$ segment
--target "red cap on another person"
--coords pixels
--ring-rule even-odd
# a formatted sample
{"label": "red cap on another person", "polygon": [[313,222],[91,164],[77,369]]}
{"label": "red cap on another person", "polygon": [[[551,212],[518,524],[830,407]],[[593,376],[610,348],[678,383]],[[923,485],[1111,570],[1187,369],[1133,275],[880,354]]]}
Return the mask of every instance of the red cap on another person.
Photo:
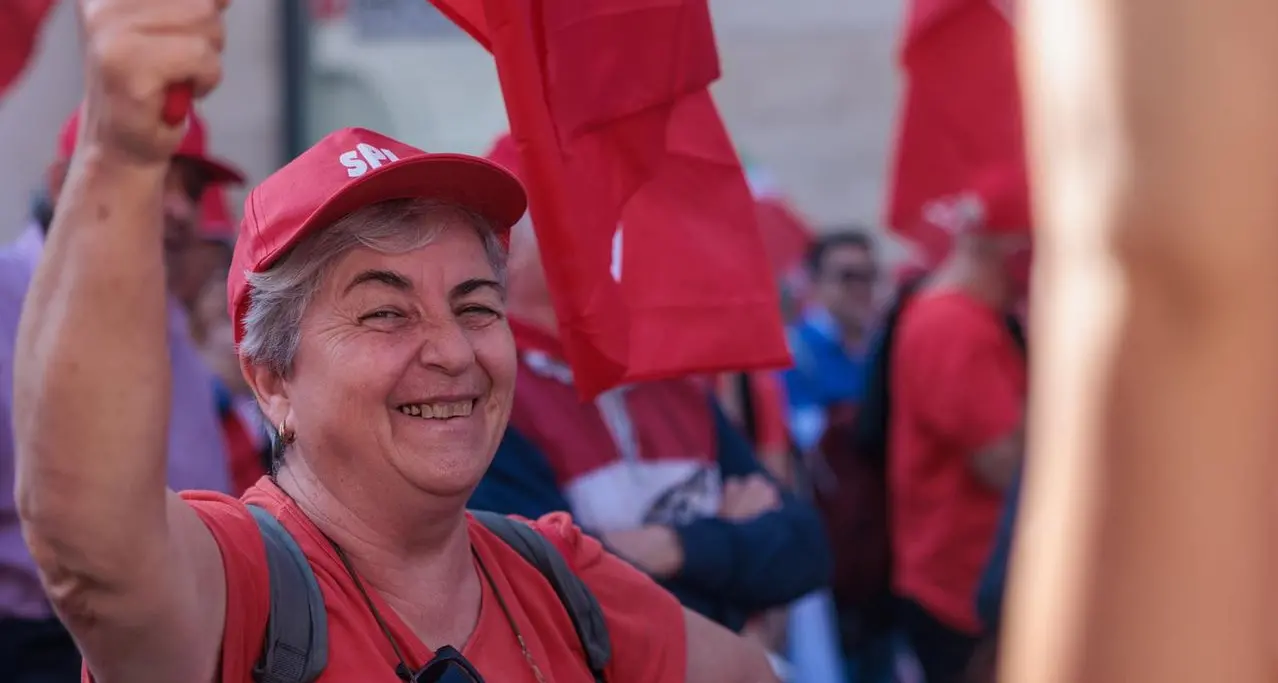
{"label": "red cap on another person", "polygon": [[976,230],[981,232],[1006,234],[1015,233],[1029,234],[1032,223],[1032,216],[1029,185],[1023,165],[1007,165],[990,170],[977,177],[973,189],[981,204],[981,220]]}
{"label": "red cap on another person", "polygon": [[235,339],[238,344],[244,336],[242,322],[249,305],[248,273],[264,272],[305,237],[366,206],[393,199],[423,198],[454,203],[482,215],[503,238],[526,211],[527,199],[521,182],[505,168],[482,158],[459,154],[431,154],[367,129],[347,128],[333,132],[256,186],[248,196],[228,282],[228,309],[236,324]]}
{"label": "red cap on another person", "polygon": [[235,223],[232,217],[225,190],[222,185],[211,185],[205,189],[201,198],[200,215],[200,234],[206,238],[220,240],[233,240],[235,232]]}
{"label": "red cap on another person", "polygon": [[1023,167],[1004,166],[985,170],[974,178],[966,190],[936,198],[923,206],[918,222],[904,230],[902,236],[911,245],[911,257],[897,269],[897,282],[903,282],[928,272],[942,263],[950,253],[955,238],[962,234],[1009,235],[1031,235],[1032,216],[1028,181]]}
{"label": "red cap on another person", "polygon": [[[190,161],[206,171],[210,182],[216,184],[228,183],[242,184],[245,179],[242,173],[231,165],[208,154],[206,128],[200,117],[192,109],[188,115],[186,133],[173,156]],[[79,129],[80,111],[78,107],[64,125],[59,138],[58,147],[58,158],[62,160],[70,159],[76,147]]]}

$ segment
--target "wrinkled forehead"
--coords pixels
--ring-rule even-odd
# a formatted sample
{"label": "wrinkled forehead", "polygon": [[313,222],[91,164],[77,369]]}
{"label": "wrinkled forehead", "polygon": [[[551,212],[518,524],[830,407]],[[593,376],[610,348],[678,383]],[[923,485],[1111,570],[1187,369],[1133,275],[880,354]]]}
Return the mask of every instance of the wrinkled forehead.
{"label": "wrinkled forehead", "polygon": [[460,217],[455,220],[445,216],[438,217],[422,229],[374,239],[364,239],[350,246],[334,258],[325,270],[323,288],[331,295],[345,295],[357,280],[368,280],[373,272],[372,281],[391,289],[397,288],[420,295],[446,295],[461,282],[477,279],[501,280],[481,228]]}

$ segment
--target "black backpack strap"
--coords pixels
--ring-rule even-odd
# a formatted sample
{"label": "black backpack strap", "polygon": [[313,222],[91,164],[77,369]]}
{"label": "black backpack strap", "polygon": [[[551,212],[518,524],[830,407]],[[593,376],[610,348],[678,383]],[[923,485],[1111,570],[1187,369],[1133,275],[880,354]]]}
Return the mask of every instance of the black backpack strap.
{"label": "black backpack strap", "polygon": [[269,573],[270,597],[269,617],[261,657],[253,672],[255,683],[312,683],[323,671],[327,663],[328,641],[326,614],[322,593],[309,562],[292,536],[273,515],[260,507],[248,505],[264,540]]}
{"label": "black backpack strap", "polygon": [[1027,334],[1024,326],[1017,316],[1009,314],[1005,318],[1005,326],[1019,349],[1022,353],[1027,353]]}
{"label": "black backpack strap", "polygon": [[757,448],[759,444],[759,431],[758,416],[756,412],[755,399],[750,374],[746,372],[739,372],[734,375],[733,380],[740,398],[740,407],[742,423],[741,430],[749,439],[751,445]]}
{"label": "black backpack strap", "polygon": [[554,589],[569,615],[585,652],[588,665],[597,683],[605,683],[604,673],[611,659],[611,643],[600,605],[583,581],[573,572],[562,555],[551,542],[527,524],[493,512],[472,510],[473,517],[540,571]]}

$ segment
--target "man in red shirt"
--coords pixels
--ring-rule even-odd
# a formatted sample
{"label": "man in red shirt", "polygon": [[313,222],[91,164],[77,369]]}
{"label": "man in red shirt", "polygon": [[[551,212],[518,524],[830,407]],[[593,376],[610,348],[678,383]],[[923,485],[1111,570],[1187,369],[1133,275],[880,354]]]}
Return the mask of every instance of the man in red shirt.
{"label": "man in red shirt", "polygon": [[1020,460],[1026,379],[1025,357],[1019,341],[1009,329],[1008,311],[1024,297],[1028,282],[1029,246],[1027,209],[1009,206],[1007,196],[972,197],[976,209],[959,224],[952,252],[902,309],[891,351],[888,463],[894,554],[894,588],[904,603],[902,623],[929,683],[960,681],[983,629],[974,610],[974,591],[993,542],[1005,490]]}

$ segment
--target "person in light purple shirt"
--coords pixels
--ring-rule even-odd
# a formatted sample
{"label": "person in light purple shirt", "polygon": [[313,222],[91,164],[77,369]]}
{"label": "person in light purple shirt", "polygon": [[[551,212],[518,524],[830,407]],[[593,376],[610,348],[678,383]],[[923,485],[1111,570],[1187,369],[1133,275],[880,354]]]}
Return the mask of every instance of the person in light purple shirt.
{"label": "person in light purple shirt", "polygon": [[[21,534],[14,495],[13,376],[14,349],[24,298],[43,249],[44,237],[55,207],[47,197],[55,197],[66,175],[77,132],[78,117],[73,115],[63,130],[56,160],[49,172],[49,192],[37,200],[33,220],[14,242],[0,247],[0,683],[73,683],[81,679],[77,648],[52,613]],[[171,170],[165,208],[165,250],[170,257],[169,282],[157,282],[156,287],[169,287],[169,354],[172,366],[168,483],[173,490],[198,489],[232,493],[224,438],[216,407],[213,378],[190,335],[187,313],[171,293],[177,274],[173,265],[196,238],[200,196],[213,183],[241,183],[243,175],[228,165],[206,155],[203,124],[192,115],[187,132]],[[67,429],[75,429],[76,415],[67,415]]]}

